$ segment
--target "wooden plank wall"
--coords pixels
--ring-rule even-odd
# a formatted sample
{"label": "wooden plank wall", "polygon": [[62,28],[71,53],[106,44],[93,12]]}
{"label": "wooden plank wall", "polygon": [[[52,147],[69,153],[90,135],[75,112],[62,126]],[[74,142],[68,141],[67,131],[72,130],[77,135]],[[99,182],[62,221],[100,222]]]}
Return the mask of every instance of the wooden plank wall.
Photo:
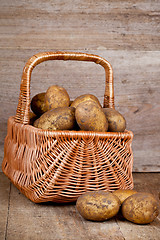
{"label": "wooden plank wall", "polygon": [[[9,116],[14,115],[16,110],[19,94],[21,75],[24,66],[29,57],[30,57],[38,52],[63,50],[68,51],[78,51],[100,55],[108,60],[112,64],[114,72],[115,100],[116,107],[125,117],[127,121],[127,129],[133,131],[134,135],[133,147],[134,159],[134,171],[141,172],[160,171],[160,150],[159,146],[160,142],[160,102],[159,98],[160,88],[160,83],[159,79],[160,73],[160,0],[140,0],[136,1],[122,0],[114,0],[109,1],[103,0],[77,0],[73,1],[55,0],[27,0],[0,0],[0,7],[0,104],[0,163],[2,162],[3,156],[3,145],[7,130],[7,120]],[[84,93],[90,93],[95,94],[103,103],[104,85],[104,70],[99,66],[92,63],[54,61],[42,63],[33,71],[31,87],[31,96],[39,92],[44,91],[52,84],[58,84],[64,86],[69,93],[72,99]]]}

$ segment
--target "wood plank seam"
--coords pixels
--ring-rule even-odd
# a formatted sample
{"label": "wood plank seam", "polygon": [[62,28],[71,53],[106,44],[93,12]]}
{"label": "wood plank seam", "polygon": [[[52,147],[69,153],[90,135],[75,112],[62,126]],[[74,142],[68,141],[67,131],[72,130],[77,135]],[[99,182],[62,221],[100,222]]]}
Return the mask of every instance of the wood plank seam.
{"label": "wood plank seam", "polygon": [[118,223],[117,219],[115,217],[115,221],[117,225],[118,229],[122,236],[124,240],[125,240],[125,238],[122,232]]}
{"label": "wood plank seam", "polygon": [[7,236],[8,224],[9,218],[10,204],[11,190],[11,182],[10,184],[9,194],[8,201],[8,208],[7,219],[5,233],[5,240],[7,240]]}

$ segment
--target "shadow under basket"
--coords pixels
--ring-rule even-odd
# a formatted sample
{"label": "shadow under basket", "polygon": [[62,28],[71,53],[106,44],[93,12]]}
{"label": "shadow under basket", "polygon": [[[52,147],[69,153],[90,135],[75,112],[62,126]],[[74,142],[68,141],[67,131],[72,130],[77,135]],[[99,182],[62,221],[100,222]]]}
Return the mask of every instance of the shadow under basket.
{"label": "shadow under basket", "polygon": [[119,189],[133,189],[132,169],[133,165],[133,155],[131,147],[133,136],[132,131],[116,132],[103,132],[81,131],[48,131],[36,128],[29,124],[30,100],[30,86],[31,72],[36,65],[44,61],[51,60],[64,60],[91,61],[99,64],[104,67],[106,75],[106,84],[104,98],[104,107],[114,108],[113,77],[112,68],[109,62],[102,58],[96,55],[82,53],[60,52],[49,52],[38,54],[29,59],[23,71],[19,101],[16,116],[8,118],[8,128],[7,135],[5,139],[4,150],[4,157],[2,165],[2,170],[15,186],[28,198],[32,201],[37,203],[50,201],[55,202],[75,202],[80,195],[88,191],[101,190],[112,191]]}

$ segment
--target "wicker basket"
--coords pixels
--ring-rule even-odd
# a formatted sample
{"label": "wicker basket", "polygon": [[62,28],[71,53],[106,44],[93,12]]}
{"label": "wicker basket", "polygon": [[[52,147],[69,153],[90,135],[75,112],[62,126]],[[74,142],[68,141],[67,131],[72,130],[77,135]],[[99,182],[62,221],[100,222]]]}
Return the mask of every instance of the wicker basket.
{"label": "wicker basket", "polygon": [[96,55],[82,53],[66,52],[49,52],[45,53],[40,53],[30,58],[25,67],[24,67],[20,89],[20,93],[16,116],[8,118],[8,131],[5,139],[4,152],[4,159],[2,165],[3,171],[17,188],[28,198],[36,203],[49,201],[58,202],[70,202],[74,201],[82,194],[87,191],[100,190],[112,191],[118,189],[133,189],[132,171],[133,161],[133,155],[131,147],[133,136],[133,132],[125,130],[123,133],[115,132],[102,132],[80,131],[48,131],[35,128],[29,124],[30,100],[30,86],[31,72],[36,65],[44,61],[51,60],[66,60],[89,61],[97,63],[104,67],[106,75],[106,82],[104,98],[104,107],[114,108],[113,74],[111,65],[104,59]]}

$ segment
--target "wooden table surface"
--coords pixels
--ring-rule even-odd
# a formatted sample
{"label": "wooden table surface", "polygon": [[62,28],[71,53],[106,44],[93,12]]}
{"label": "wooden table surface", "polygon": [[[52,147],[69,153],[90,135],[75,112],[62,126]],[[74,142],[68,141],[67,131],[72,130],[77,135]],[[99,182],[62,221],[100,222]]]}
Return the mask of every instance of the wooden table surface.
{"label": "wooden table surface", "polygon": [[[21,239],[26,240],[75,240],[101,240],[105,239],[110,240],[136,240],[140,239],[151,240],[156,240],[160,239],[160,214],[151,224],[145,225],[138,225],[131,223],[119,216],[104,222],[93,222],[85,220],[80,216],[76,209],[75,203],[65,204],[46,203],[38,204],[33,203],[20,193],[10,182],[4,174],[0,172],[0,240],[17,240]],[[160,173],[133,173],[135,189],[138,191],[144,191],[152,193],[158,200],[160,196]]]}

